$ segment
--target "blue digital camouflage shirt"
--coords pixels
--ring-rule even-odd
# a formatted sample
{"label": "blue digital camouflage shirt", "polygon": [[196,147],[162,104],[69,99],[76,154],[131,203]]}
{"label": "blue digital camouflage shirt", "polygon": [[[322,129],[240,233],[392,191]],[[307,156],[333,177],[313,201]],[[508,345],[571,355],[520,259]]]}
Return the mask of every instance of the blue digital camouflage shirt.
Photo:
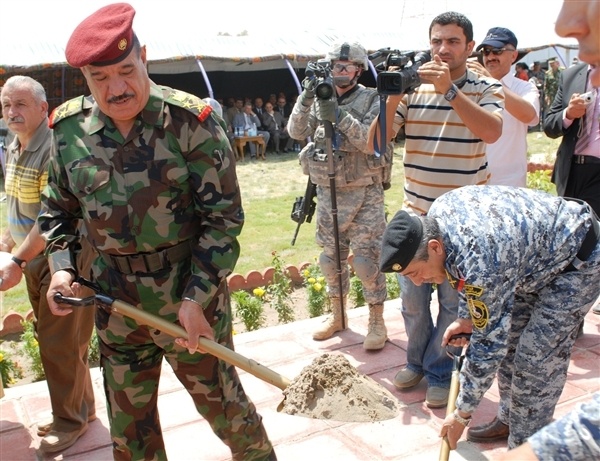
{"label": "blue digital camouflage shirt", "polygon": [[[507,350],[507,338],[511,321],[511,312],[516,293],[536,293],[555,280],[576,256],[591,224],[592,218],[589,206],[528,189],[499,186],[468,186],[446,193],[435,201],[428,214],[439,222],[447,255],[446,268],[451,284],[460,291],[458,317],[472,319],[473,333],[461,374],[461,388],[456,407],[467,413],[472,413],[492,383],[499,365]],[[581,290],[591,290],[600,296],[600,243],[593,254],[571,277],[587,277],[585,288],[574,283],[563,292],[564,299],[554,299],[550,302],[576,302]]]}
{"label": "blue digital camouflage shirt", "polygon": [[541,460],[555,460],[584,461],[600,459],[600,392],[596,392],[593,396],[591,401],[579,404],[573,411],[537,432],[528,439],[536,456]]}

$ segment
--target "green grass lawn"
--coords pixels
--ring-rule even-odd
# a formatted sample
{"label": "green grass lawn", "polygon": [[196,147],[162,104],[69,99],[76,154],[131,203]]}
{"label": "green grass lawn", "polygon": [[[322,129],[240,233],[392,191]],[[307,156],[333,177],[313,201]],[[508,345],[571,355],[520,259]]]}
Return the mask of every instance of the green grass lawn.
{"label": "green grass lawn", "polygon": [[[241,256],[234,271],[244,275],[251,270],[262,270],[271,265],[274,250],[286,264],[299,265],[306,261],[312,262],[318,255],[320,251],[315,242],[315,216],[312,223],[306,223],[301,226],[294,247],[291,243],[297,224],[291,220],[290,215],[295,198],[304,194],[306,186],[307,177],[303,175],[295,153],[279,155],[267,154],[267,161],[252,161],[248,159],[238,164],[237,169],[246,219],[240,238]],[[385,201],[387,210],[391,216],[401,207],[403,195],[403,177],[402,158],[403,144],[399,142],[395,154],[391,188],[385,192]],[[12,309],[24,315],[31,309],[23,280],[21,284],[7,292],[0,292],[0,318]],[[551,140],[542,133],[536,131],[528,134],[529,153],[544,157],[549,163],[553,163],[559,140]],[[3,200],[0,204],[0,232],[6,227],[6,204]]]}

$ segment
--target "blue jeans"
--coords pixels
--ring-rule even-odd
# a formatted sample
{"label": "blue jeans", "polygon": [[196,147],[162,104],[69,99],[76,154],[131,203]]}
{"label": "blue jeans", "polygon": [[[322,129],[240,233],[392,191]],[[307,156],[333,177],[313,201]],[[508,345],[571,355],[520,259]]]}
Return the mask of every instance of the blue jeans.
{"label": "blue jeans", "polygon": [[[433,288],[432,284],[424,284],[417,286],[406,277],[398,275],[401,292],[402,305],[401,309],[408,338],[407,355],[407,368],[414,372],[424,374],[429,386],[436,387],[449,388],[450,384],[453,362],[448,356],[445,349],[441,345],[443,335],[447,327],[457,318],[458,302],[458,292],[446,281],[442,284],[437,286],[439,306],[439,312],[435,326],[432,317],[430,307]],[[450,348],[452,353],[460,353],[460,348]]]}

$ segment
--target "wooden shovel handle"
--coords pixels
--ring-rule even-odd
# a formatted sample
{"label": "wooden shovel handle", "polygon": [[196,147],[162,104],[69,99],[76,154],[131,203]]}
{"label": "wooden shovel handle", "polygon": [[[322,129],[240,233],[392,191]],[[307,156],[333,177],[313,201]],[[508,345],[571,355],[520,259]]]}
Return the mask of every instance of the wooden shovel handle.
{"label": "wooden shovel handle", "polygon": [[[198,352],[207,352],[222,360],[250,373],[258,378],[283,390],[290,386],[290,381],[285,377],[251,359],[249,359],[213,341],[203,337],[199,337]],[[187,331],[180,326],[167,321],[165,319],[139,309],[132,305],[120,300],[109,298],[113,300],[110,306],[112,310],[120,314],[131,318],[140,324],[149,326],[166,333],[175,338],[179,337],[188,339]],[[103,296],[103,301],[107,298]]]}

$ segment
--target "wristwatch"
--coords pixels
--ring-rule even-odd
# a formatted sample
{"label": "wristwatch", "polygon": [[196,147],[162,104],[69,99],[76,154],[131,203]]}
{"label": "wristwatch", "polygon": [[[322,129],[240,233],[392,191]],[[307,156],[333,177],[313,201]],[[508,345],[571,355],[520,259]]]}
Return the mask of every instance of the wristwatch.
{"label": "wristwatch", "polygon": [[26,267],[27,263],[26,261],[18,258],[14,256],[12,256],[11,260],[17,264],[21,269],[24,269]]}
{"label": "wristwatch", "polygon": [[467,418],[464,418],[459,415],[457,411],[454,411],[452,414],[455,420],[459,422],[461,424],[466,427],[469,426],[470,422],[471,422],[471,417]]}
{"label": "wristwatch", "polygon": [[455,84],[453,84],[450,88],[444,95],[445,100],[449,101],[449,102],[454,100],[457,96],[459,90]]}

